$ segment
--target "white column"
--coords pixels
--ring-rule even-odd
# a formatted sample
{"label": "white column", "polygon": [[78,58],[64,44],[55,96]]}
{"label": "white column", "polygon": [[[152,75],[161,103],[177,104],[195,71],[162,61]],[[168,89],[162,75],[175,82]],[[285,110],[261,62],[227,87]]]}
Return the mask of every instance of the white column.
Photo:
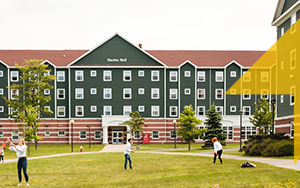
{"label": "white column", "polygon": [[109,144],[108,141],[108,127],[103,127],[103,144]]}

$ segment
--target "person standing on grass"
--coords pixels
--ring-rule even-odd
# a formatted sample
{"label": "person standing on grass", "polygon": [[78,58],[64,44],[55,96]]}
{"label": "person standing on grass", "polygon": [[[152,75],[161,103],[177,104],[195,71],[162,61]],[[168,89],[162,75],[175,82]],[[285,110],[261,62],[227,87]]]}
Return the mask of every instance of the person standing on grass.
{"label": "person standing on grass", "polygon": [[127,161],[129,161],[129,164],[131,170],[132,168],[132,161],[130,156],[130,152],[133,152],[134,154],[134,150],[131,150],[131,147],[132,139],[129,138],[128,141],[127,146],[126,144],[124,154],[125,158],[125,162],[124,167],[125,171],[127,168]]}
{"label": "person standing on grass", "polygon": [[214,165],[216,161],[216,160],[217,155],[219,159],[221,164],[223,164],[222,161],[221,157],[222,153],[222,146],[216,137],[215,136],[212,140],[214,147],[214,158],[213,165]]}
{"label": "person standing on grass", "polygon": [[4,155],[4,150],[2,146],[0,148],[0,164],[2,160],[2,163],[4,163],[4,157],[3,159]]}
{"label": "person standing on grass", "polygon": [[18,145],[16,146],[11,142],[9,138],[6,140],[8,141],[10,146],[9,149],[9,150],[14,151],[16,152],[18,159],[17,167],[18,169],[18,174],[19,182],[18,186],[21,186],[22,184],[22,178],[21,171],[23,167],[23,173],[25,177],[27,187],[28,185],[29,187],[29,180],[28,175],[26,171],[27,171],[27,164],[26,151],[27,145],[26,147],[25,141],[22,137],[21,139],[20,137]]}

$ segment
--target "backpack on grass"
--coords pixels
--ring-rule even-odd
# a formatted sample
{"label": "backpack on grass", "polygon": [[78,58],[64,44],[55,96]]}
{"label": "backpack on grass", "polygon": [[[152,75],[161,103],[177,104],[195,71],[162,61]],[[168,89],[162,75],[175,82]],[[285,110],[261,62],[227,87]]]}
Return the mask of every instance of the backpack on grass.
{"label": "backpack on grass", "polygon": [[246,161],[245,163],[241,165],[241,168],[256,167],[256,165],[252,163],[250,163]]}

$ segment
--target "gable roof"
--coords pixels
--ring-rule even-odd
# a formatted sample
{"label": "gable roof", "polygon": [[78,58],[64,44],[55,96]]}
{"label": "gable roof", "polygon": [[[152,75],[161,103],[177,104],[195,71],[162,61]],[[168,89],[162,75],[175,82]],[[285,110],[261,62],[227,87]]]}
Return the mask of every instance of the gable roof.
{"label": "gable roof", "polygon": [[299,10],[300,2],[300,0],[278,0],[278,1],[275,12],[272,23],[272,27],[273,26],[283,23],[281,22],[287,20],[282,18],[289,17],[290,17],[292,13]]}

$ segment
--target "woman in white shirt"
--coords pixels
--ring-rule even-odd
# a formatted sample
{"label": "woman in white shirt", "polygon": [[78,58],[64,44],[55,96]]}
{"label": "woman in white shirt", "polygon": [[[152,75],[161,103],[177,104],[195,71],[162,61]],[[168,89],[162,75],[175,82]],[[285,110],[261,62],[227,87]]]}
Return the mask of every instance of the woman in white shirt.
{"label": "woman in white shirt", "polygon": [[0,164],[2,160],[2,163],[4,163],[4,150],[2,146],[0,148]]}
{"label": "woman in white shirt", "polygon": [[7,141],[8,141],[10,145],[9,149],[16,152],[18,158],[18,162],[17,166],[18,170],[18,174],[19,182],[18,186],[21,186],[22,184],[22,176],[21,171],[23,167],[23,173],[25,177],[27,187],[28,185],[29,187],[29,180],[28,175],[26,171],[27,171],[27,164],[26,151],[27,145],[26,147],[25,141],[22,137],[21,139],[20,137],[18,145],[16,147],[8,138]]}
{"label": "woman in white shirt", "polygon": [[222,158],[221,160],[222,150],[222,146],[216,137],[215,136],[212,140],[212,141],[214,145],[214,159],[213,166],[215,163],[217,155],[219,159],[221,164],[222,164]]}

